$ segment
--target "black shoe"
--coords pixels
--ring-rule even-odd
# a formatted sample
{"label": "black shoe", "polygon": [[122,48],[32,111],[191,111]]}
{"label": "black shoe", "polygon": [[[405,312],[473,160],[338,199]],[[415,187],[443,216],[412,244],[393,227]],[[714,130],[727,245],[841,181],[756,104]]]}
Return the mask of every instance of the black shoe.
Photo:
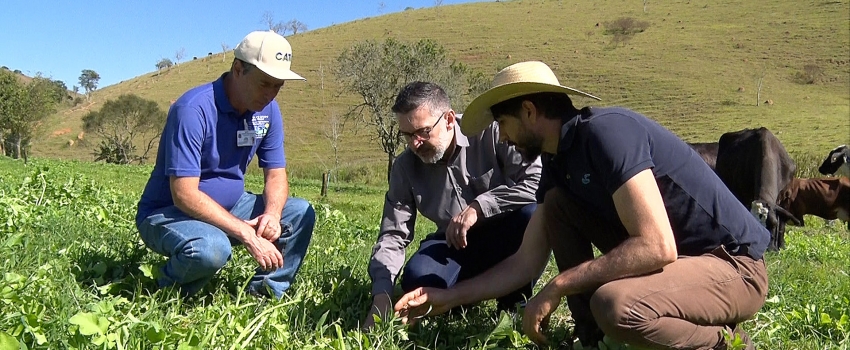
{"label": "black shoe", "polygon": [[586,348],[591,347],[596,347],[599,342],[604,340],[604,334],[601,329],[597,326],[595,322],[588,323],[577,323],[573,330],[573,339],[577,339],[581,342],[582,346]]}
{"label": "black shoe", "polygon": [[245,290],[246,293],[251,296],[255,297],[259,299],[267,299],[271,298],[271,296],[269,292],[266,288],[259,288],[255,287],[252,285],[248,285]]}

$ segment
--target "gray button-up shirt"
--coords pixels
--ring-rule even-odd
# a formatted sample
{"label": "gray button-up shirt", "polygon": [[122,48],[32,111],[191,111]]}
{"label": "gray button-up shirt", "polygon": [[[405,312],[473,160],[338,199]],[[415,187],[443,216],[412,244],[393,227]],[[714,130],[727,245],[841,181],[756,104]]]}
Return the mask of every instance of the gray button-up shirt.
{"label": "gray button-up shirt", "polygon": [[532,163],[523,162],[521,155],[515,148],[499,141],[498,124],[494,123],[479,134],[467,137],[456,127],[456,146],[449,160],[430,164],[423,163],[410,149],[405,150],[396,160],[391,170],[389,188],[386,194],[379,237],[374,247],[369,267],[369,273],[372,280],[372,295],[385,294],[391,295],[396,278],[405,261],[405,249],[414,238],[414,227],[417,211],[427,218],[436,223],[439,233],[445,231],[451,219],[474,201],[478,201],[485,219],[535,202],[535,196],[541,172],[541,163],[539,158]]}

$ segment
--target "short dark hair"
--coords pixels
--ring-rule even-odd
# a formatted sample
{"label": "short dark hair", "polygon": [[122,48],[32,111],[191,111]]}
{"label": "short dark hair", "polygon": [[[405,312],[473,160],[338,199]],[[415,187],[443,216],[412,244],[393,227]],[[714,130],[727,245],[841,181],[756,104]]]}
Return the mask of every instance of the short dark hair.
{"label": "short dark hair", "polygon": [[567,94],[554,92],[541,92],[515,97],[492,106],[490,109],[494,118],[503,115],[518,117],[523,101],[530,101],[538,109],[542,111],[546,119],[561,119],[579,114],[579,112],[574,106],[571,100]]}
{"label": "short dark hair", "polygon": [[447,94],[443,88],[436,84],[429,82],[415,81],[402,88],[398,94],[392,109],[393,112],[399,114],[405,114],[424,106],[428,106],[432,112],[442,112],[451,108],[450,102]]}

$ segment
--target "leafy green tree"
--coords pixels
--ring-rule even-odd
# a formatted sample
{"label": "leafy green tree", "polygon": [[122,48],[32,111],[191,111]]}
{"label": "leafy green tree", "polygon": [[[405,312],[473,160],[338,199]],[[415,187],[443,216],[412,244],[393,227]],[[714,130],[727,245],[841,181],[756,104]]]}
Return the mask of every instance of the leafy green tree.
{"label": "leafy green tree", "polygon": [[44,83],[46,88],[49,90],[51,96],[55,103],[61,103],[67,100],[71,100],[71,96],[68,92],[68,88],[64,82],[60,80],[55,80],[42,76],[39,74],[33,79],[39,79],[42,81],[39,83]]}
{"label": "leafy green tree", "polygon": [[1,71],[0,76],[0,150],[2,154],[10,156],[16,159],[21,158],[27,161],[31,141],[35,132],[43,119],[55,112],[55,86],[51,80],[37,77],[27,84],[21,83],[14,74],[11,74],[7,71]]}
{"label": "leafy green tree", "polygon": [[166,58],[162,58],[161,60],[157,62],[156,67],[159,70],[166,69],[172,67],[174,64],[170,59]]}
{"label": "leafy green tree", "polygon": [[81,71],[79,79],[80,86],[83,88],[86,94],[87,98],[89,98],[92,91],[96,90],[100,77],[98,73],[89,69],[85,69]]}
{"label": "leafy green tree", "polygon": [[462,111],[472,98],[489,87],[490,81],[482,72],[476,72],[464,64],[447,58],[445,49],[437,43],[427,39],[412,43],[397,40],[390,38],[382,42],[368,41],[357,43],[338,56],[335,74],[345,91],[358,95],[361,101],[349,109],[346,118],[356,120],[372,129],[373,137],[387,156],[387,177],[399,150],[404,142],[398,135],[398,127],[396,119],[391,110],[398,92],[407,84],[414,81],[428,81],[436,83],[443,87],[451,99],[454,109]]}
{"label": "leafy green tree", "polygon": [[[83,129],[100,137],[101,141],[94,153],[96,157],[95,161],[103,160],[108,163],[123,164],[128,164],[135,161],[142,163],[148,158],[148,154],[154,143],[160,135],[166,118],[166,113],[153,101],[145,99],[133,94],[125,94],[120,96],[115,100],[108,100],[100,110],[90,112],[83,117]],[[138,156],[135,145],[139,142],[145,145],[142,153]]]}

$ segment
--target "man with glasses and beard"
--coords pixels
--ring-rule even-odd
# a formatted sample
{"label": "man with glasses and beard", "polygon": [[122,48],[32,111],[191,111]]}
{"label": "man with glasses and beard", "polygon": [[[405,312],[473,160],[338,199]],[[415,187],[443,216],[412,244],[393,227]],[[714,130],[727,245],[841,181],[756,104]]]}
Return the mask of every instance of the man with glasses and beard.
{"label": "man with glasses and beard", "polygon": [[[535,197],[542,165],[537,157],[526,162],[514,147],[499,142],[499,126],[494,122],[476,135],[463,135],[458,124],[460,118],[451,107],[447,94],[440,86],[427,82],[412,82],[401,90],[392,109],[398,121],[399,133],[407,142],[408,147],[396,160],[391,170],[389,188],[386,194],[380,232],[369,266],[373,303],[363,325],[366,330],[374,325],[375,315],[384,318],[392,308],[392,294],[396,278],[404,265],[400,286],[406,292],[422,287],[449,288],[457,282],[477,275],[514,253],[521,244],[525,228],[536,206]],[[437,230],[422,241],[419,249],[405,265],[405,249],[413,239],[417,212],[436,224]],[[532,294],[532,282],[497,298],[497,309],[510,310],[518,303],[522,303]]]}

